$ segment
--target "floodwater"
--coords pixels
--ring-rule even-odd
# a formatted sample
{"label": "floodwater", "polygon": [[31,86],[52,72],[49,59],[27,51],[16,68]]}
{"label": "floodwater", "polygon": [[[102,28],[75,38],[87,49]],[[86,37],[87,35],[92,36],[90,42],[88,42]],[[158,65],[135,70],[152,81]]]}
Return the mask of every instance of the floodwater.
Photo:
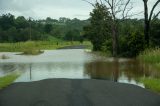
{"label": "floodwater", "polygon": [[36,56],[34,56],[16,55],[20,53],[0,53],[0,55],[4,54],[10,57],[9,59],[5,59],[5,60],[0,59],[0,77],[4,76],[14,71],[20,71],[21,73],[20,77],[14,82],[25,82],[36,81],[44,79],[55,78],[59,78],[80,79],[97,79],[108,80],[116,82],[127,83],[137,85],[143,87],[144,87],[143,83],[140,83],[138,79],[142,78],[143,77],[160,77],[160,74],[157,74],[156,71],[151,71],[150,66],[142,64],[137,60],[133,59],[115,58],[109,58],[94,54],[84,49],[63,49],[59,50],[46,50],[43,54]]}

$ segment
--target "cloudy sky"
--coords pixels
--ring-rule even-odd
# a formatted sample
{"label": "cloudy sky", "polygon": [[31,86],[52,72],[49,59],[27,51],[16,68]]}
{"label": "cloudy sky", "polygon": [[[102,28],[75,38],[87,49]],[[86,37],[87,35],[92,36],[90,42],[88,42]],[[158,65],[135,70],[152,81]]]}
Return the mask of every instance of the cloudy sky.
{"label": "cloudy sky", "polygon": [[[89,18],[89,13],[92,11],[93,7],[89,4],[88,3],[83,1],[84,0],[0,0],[0,14],[3,14],[10,13],[16,16],[25,16],[26,18],[31,17],[35,19],[44,19],[47,17],[49,17],[57,19],[60,17],[74,18],[85,19]],[[142,0],[131,0],[137,3],[134,3],[134,9],[131,11],[136,13],[143,10],[143,4]],[[154,1],[157,1],[155,0],[150,0],[149,5],[149,6],[153,5]],[[156,11],[160,10],[160,4],[156,10]],[[95,1],[93,0],[88,0],[91,1]],[[143,16],[143,15],[144,14],[140,15]]]}

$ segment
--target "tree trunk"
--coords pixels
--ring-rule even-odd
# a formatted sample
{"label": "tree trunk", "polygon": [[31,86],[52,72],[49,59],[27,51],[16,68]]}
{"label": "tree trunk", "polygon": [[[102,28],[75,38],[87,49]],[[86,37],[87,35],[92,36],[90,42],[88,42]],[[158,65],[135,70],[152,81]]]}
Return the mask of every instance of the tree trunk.
{"label": "tree trunk", "polygon": [[113,80],[115,81],[113,82],[118,82],[119,74],[119,65],[118,58],[115,58],[114,63],[113,78],[115,78]]}
{"label": "tree trunk", "polygon": [[150,42],[149,38],[150,39],[149,35],[150,31],[149,33],[150,29],[149,31],[150,27],[149,29],[149,22],[145,22],[145,27],[144,32],[146,44],[147,47],[149,47]]}
{"label": "tree trunk", "polygon": [[113,57],[117,57],[118,53],[118,36],[117,27],[115,23],[113,23],[112,28],[112,38],[113,42],[112,40],[113,52]]}
{"label": "tree trunk", "polygon": [[144,34],[147,47],[149,47],[149,31],[150,27],[149,29],[150,25],[148,15],[148,8],[147,4],[148,0],[143,0],[144,2],[144,14],[145,18],[144,29]]}

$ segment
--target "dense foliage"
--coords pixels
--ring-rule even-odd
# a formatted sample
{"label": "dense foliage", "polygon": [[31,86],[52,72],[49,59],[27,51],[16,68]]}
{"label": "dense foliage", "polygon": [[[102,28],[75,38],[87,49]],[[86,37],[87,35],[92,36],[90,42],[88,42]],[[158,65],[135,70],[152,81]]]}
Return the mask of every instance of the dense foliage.
{"label": "dense foliage", "polygon": [[[93,50],[103,51],[112,53],[113,39],[111,36],[112,36],[112,29],[110,24],[112,24],[112,18],[111,18],[107,8],[106,9],[105,5],[96,3],[92,13],[90,15],[90,21],[91,21],[90,25],[84,27],[84,35],[90,39],[93,45]],[[118,30],[118,39],[119,43],[118,47],[119,47],[118,55],[124,57],[134,57],[136,56],[145,49],[146,45],[144,35],[144,20],[142,19],[117,19],[118,26],[117,24]],[[160,23],[160,19],[156,19],[153,23],[152,21],[151,30],[151,37],[150,42],[152,45],[152,47],[160,47]]]}
{"label": "dense foliage", "polygon": [[[5,14],[1,16],[0,17],[0,42],[19,42],[31,40],[52,40],[57,38],[59,39],[71,41],[78,41],[83,42],[84,38],[89,40],[92,42],[93,46],[93,50],[98,51],[108,52],[112,53],[113,40],[111,36],[111,32],[112,30],[111,25],[112,19],[108,10],[105,5],[100,4],[96,4],[94,9],[93,10],[90,14],[90,18],[87,20],[71,19],[73,20],[66,18],[59,18],[59,20],[48,18],[44,20],[39,20],[27,19],[22,16],[20,16],[16,18],[12,15],[10,14]],[[119,47],[119,56],[131,57],[136,56],[142,51],[144,50],[146,46],[144,42],[144,28],[143,30],[144,24],[144,20],[142,19],[129,19],[121,20],[117,19],[118,23]],[[151,22],[150,38],[150,43],[151,47],[160,47],[160,19],[156,19]]]}
{"label": "dense foliage", "polygon": [[84,28],[84,34],[90,41],[91,39],[91,41],[93,45],[93,50],[97,51],[102,50],[102,46],[106,40],[108,40],[110,37],[110,20],[111,18],[108,10],[106,6],[104,5],[102,5],[98,3],[95,5],[95,9],[93,9],[93,11],[89,14],[91,15],[90,22],[91,24],[85,27]]}
{"label": "dense foliage", "polygon": [[119,26],[118,26],[120,30],[119,35],[120,36],[119,39],[119,55],[125,57],[130,57],[137,56],[140,52],[144,50],[145,47],[143,29],[143,20],[131,19],[127,19],[123,21],[121,20],[119,20]]}
{"label": "dense foliage", "polygon": [[53,38],[54,40],[55,36],[57,38],[68,40],[73,40],[82,41],[83,38],[81,34],[83,27],[89,23],[89,21],[87,20],[72,19],[73,20],[66,18],[59,18],[59,20],[48,18],[45,20],[33,20],[32,18],[26,19],[22,16],[20,16],[16,18],[13,15],[9,14],[5,14],[1,16],[0,17],[0,42],[17,42],[31,40],[50,40]]}
{"label": "dense foliage", "polygon": [[150,34],[151,36],[150,35],[151,42],[151,46],[154,47],[160,47],[160,19],[156,19],[156,20],[152,22],[151,27],[152,25]]}

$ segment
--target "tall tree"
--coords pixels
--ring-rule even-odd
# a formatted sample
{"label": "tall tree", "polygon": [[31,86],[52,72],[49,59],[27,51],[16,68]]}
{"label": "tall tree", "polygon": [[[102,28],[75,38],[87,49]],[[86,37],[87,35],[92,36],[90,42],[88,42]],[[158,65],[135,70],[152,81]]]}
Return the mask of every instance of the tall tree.
{"label": "tall tree", "polygon": [[[113,50],[112,53],[115,58],[118,55],[119,41],[118,42],[119,38],[118,23],[118,19],[123,19],[123,20],[130,17],[134,15],[137,15],[135,14],[129,14],[129,13],[132,9],[133,7],[131,1],[132,0],[96,0],[96,2],[99,2],[101,4],[106,5],[106,8],[107,6],[111,14],[112,18],[111,29],[112,27],[112,46]],[[86,1],[92,5],[93,6],[94,6],[93,3],[90,2],[86,0],[83,1]]]}
{"label": "tall tree", "polygon": [[160,10],[153,18],[153,14],[155,9],[160,2],[160,0],[157,0],[153,6],[149,15],[148,10],[148,0],[143,0],[144,6],[144,16],[145,20],[144,25],[145,23],[144,28],[144,30],[145,40],[148,47],[149,47],[150,35],[149,36],[150,28],[151,20],[157,17],[160,13]]}
{"label": "tall tree", "polygon": [[18,17],[17,17],[15,21],[15,25],[17,29],[23,29],[29,26],[27,20],[24,18],[26,17],[20,16]]}
{"label": "tall tree", "polygon": [[15,17],[13,15],[9,14],[5,14],[1,16],[3,17],[0,18],[0,25],[3,30],[7,30],[13,26],[15,25],[15,21],[14,23]]}
{"label": "tall tree", "polygon": [[113,49],[113,55],[115,58],[118,54],[119,44],[119,38],[118,23],[118,18],[122,20],[123,20],[130,17],[134,15],[135,14],[129,14],[129,13],[132,9],[133,7],[131,1],[132,0],[104,0],[105,2],[106,4],[107,2],[107,6],[109,6],[112,17],[112,38],[113,42],[112,40],[113,45],[112,43]]}
{"label": "tall tree", "polygon": [[52,30],[52,24],[46,24],[44,28],[44,30],[48,35]]}
{"label": "tall tree", "polygon": [[111,17],[107,7],[103,4],[101,4],[97,2],[98,3],[94,4],[94,8],[93,10],[90,14],[91,18],[90,19],[91,23],[90,26],[84,28],[86,33],[84,34],[87,35],[88,35],[88,37],[91,41],[93,45],[93,49],[96,51],[98,51],[102,49],[102,46],[105,41],[106,41],[107,37],[107,36],[111,35],[108,33],[110,32],[109,27],[110,29],[110,23]]}

